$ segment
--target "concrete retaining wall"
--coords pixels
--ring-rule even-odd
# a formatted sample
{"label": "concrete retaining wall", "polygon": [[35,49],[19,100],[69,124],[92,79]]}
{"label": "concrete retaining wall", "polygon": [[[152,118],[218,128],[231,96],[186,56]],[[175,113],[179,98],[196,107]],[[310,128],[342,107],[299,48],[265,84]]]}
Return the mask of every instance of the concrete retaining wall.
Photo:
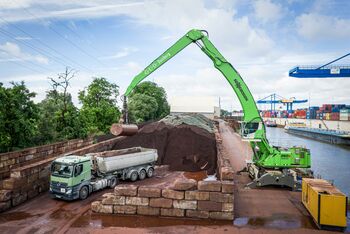
{"label": "concrete retaining wall", "polygon": [[89,145],[93,144],[93,139],[90,138],[86,139],[76,139],[68,141],[59,142],[57,143],[46,145],[36,147],[28,148],[22,150],[5,153],[0,153],[0,180],[4,179],[9,177],[11,169],[19,167],[38,161],[48,158],[83,147]]}
{"label": "concrete retaining wall", "polygon": [[114,193],[107,193],[103,195],[102,201],[94,201],[91,205],[92,211],[97,213],[114,214],[130,214],[172,217],[186,217],[204,219],[208,219],[233,220],[234,216],[234,201],[233,193],[234,185],[232,181],[196,181],[192,179],[182,179],[176,181],[173,187],[163,189],[149,186],[123,185],[118,185],[115,189]]}
{"label": "concrete retaining wall", "polygon": [[217,149],[217,177],[222,180],[227,180],[231,181],[233,180],[234,172],[229,160],[224,152],[222,144],[222,140],[219,133],[218,129],[216,126],[214,134],[215,132],[215,134]]}
{"label": "concrete retaining wall", "polygon": [[[111,149],[111,148],[118,139],[117,137],[109,140],[93,144],[91,139],[87,140],[77,140],[38,147],[27,149],[21,151],[5,154],[8,159],[1,161],[11,160],[15,160],[15,163],[9,167],[9,178],[0,181],[0,213],[10,208],[18,205],[36,196],[40,193],[48,191],[49,187],[50,165],[53,160],[63,154],[68,154],[83,155],[87,153],[103,151]],[[29,155],[33,155],[32,160],[28,160],[22,165],[18,158],[24,158]]]}

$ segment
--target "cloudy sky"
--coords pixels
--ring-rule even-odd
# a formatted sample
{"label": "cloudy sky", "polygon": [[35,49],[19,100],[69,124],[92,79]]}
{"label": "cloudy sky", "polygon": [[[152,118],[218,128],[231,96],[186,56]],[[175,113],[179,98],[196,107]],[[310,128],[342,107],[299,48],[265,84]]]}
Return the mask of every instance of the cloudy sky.
{"label": "cloudy sky", "polygon": [[[322,64],[350,52],[350,1],[312,0],[287,0],[283,1],[263,0],[250,1],[218,0],[186,0],[158,1],[74,0],[49,1],[45,0],[0,0],[0,81],[6,85],[11,81],[25,81],[29,88],[37,93],[36,101],[42,100],[50,87],[47,77],[54,77],[68,66],[79,71],[69,88],[77,105],[77,93],[89,84],[93,77],[102,76],[119,85],[122,94],[133,77],[189,30],[194,28],[207,30],[213,43],[240,73],[257,99],[276,93],[288,98],[306,99],[310,98],[312,106],[324,103],[350,103],[350,79],[296,79],[288,76],[288,70],[299,64]],[[156,82],[165,88],[170,98],[178,96],[211,96],[217,99],[220,95],[223,108],[230,109],[240,109],[239,102],[228,84],[218,71],[213,68],[212,63],[194,44],[189,47],[146,79]],[[350,64],[350,58],[342,60],[341,64]]]}

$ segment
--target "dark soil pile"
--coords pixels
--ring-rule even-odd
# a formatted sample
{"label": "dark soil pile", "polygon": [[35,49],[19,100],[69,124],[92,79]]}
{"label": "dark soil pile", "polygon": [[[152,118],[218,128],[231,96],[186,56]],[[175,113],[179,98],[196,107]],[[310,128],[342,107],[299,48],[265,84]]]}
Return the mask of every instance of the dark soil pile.
{"label": "dark soil pile", "polygon": [[166,124],[163,122],[154,122],[143,126],[136,135],[123,138],[114,145],[113,149],[121,149],[139,146],[149,148],[154,148],[158,150],[158,165],[169,165],[170,170],[188,171],[190,172],[206,170],[208,174],[215,174],[217,162],[215,135],[202,128],[193,125],[181,124],[176,126]]}

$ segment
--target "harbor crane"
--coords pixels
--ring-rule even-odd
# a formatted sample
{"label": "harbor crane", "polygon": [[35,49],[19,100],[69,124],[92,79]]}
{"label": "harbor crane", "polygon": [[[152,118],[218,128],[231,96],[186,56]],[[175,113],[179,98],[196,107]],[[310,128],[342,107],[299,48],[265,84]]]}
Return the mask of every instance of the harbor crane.
{"label": "harbor crane", "polygon": [[293,110],[293,104],[296,104],[305,103],[309,101],[306,99],[301,100],[297,100],[293,97],[294,98],[285,98],[275,93],[274,93],[257,101],[257,104],[270,104],[271,106],[271,112],[274,111],[276,111],[276,104],[281,104],[286,105],[288,113],[291,113]]}
{"label": "harbor crane", "polygon": [[350,53],[348,53],[334,60],[323,65],[307,66],[308,65],[297,66],[295,67],[289,71],[289,76],[299,78],[346,78],[350,77],[350,65],[336,65],[332,64],[350,55]]}

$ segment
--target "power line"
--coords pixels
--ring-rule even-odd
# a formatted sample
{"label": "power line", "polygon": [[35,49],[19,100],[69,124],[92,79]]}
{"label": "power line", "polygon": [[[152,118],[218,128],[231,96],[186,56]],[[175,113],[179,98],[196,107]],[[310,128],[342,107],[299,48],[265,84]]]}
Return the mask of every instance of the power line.
{"label": "power line", "polygon": [[[57,20],[55,21],[64,27],[72,33],[79,39],[82,41],[84,41],[82,36],[74,30],[73,30],[68,26],[60,21],[61,20],[56,17],[51,16],[52,19]],[[90,45],[88,46],[94,50],[94,51],[98,53],[98,49],[92,45]],[[37,7],[41,9],[42,11],[46,11],[45,10],[42,6],[38,5]]]}
{"label": "power line", "polygon": [[28,69],[37,73],[41,73],[41,72],[35,69],[24,64],[18,63],[19,62],[8,60],[10,61],[6,61],[9,62],[13,63],[21,67],[24,67]]}
{"label": "power line", "polygon": [[[9,54],[6,50],[0,49],[0,51],[2,51],[9,55],[10,56],[12,56],[16,58],[21,61],[25,61],[33,65],[34,66],[40,67],[42,69],[47,71],[52,72],[52,71],[45,67],[38,64],[36,64],[28,60],[26,60],[22,58],[21,58],[18,56],[11,54]],[[14,61],[8,61],[11,62],[16,62]],[[26,67],[26,65],[23,66]],[[22,63],[21,65],[23,65]]]}
{"label": "power line", "polygon": [[13,34],[3,29],[0,29],[0,34],[4,35],[9,38],[16,41],[17,42],[30,48],[34,50],[40,54],[48,57],[53,59],[54,60],[58,63],[64,66],[66,66],[67,65],[63,63],[57,58],[50,53],[42,49],[32,45],[26,42],[16,39],[16,35]]}
{"label": "power line", "polygon": [[[52,59],[53,60],[57,63],[58,63],[65,67],[67,66],[66,62],[60,58],[59,58],[51,53],[31,44],[24,41],[19,41],[21,40],[16,39],[16,35],[15,35],[10,32],[0,28],[0,34],[2,34],[13,40],[34,50],[40,54]],[[90,69],[86,68],[88,71],[92,72]]]}
{"label": "power line", "polygon": [[[81,67],[90,72],[92,72],[90,69],[83,65],[71,59],[58,51],[42,41],[43,40],[38,39],[39,43],[43,44],[43,45],[56,53],[72,63],[77,65]],[[32,38],[34,38],[34,36],[33,36],[22,29],[14,24],[11,23],[4,19],[5,18],[0,17],[1,20],[10,25],[14,27],[18,30],[25,34],[26,35]],[[59,63],[62,65],[67,66],[66,61],[51,54],[51,56],[55,58],[60,59],[60,61],[64,63],[65,64]],[[12,38],[18,41],[20,41],[15,38]],[[48,57],[50,57],[49,55]]]}
{"label": "power line", "polygon": [[[65,40],[74,47],[80,51],[87,56],[91,58],[99,63],[104,66],[107,66],[101,62],[101,61],[97,59],[93,56],[87,52],[70,40],[62,35],[62,34],[53,28],[49,25],[48,28],[52,31],[54,32],[59,36]],[[22,9],[35,18],[40,21],[43,22],[43,20],[42,20],[35,15],[33,14],[25,8],[22,8]]]}

